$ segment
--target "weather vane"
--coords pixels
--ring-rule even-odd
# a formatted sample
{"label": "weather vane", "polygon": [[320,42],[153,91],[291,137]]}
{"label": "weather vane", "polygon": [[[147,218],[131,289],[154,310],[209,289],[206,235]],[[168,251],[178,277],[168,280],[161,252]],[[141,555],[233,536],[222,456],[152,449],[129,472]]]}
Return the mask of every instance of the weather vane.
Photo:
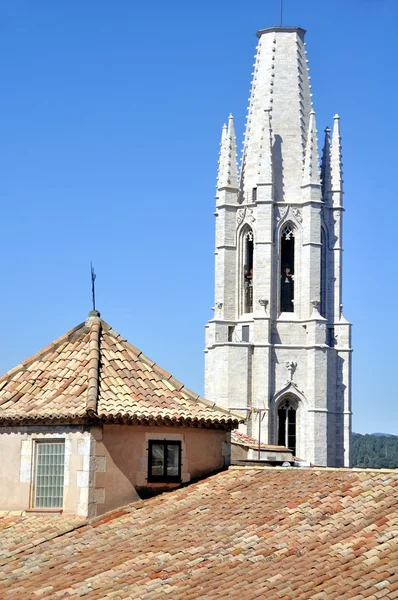
{"label": "weather vane", "polygon": [[90,263],[91,269],[91,279],[92,295],[92,299],[93,311],[97,310],[96,309],[95,298],[95,282],[96,276],[92,262]]}

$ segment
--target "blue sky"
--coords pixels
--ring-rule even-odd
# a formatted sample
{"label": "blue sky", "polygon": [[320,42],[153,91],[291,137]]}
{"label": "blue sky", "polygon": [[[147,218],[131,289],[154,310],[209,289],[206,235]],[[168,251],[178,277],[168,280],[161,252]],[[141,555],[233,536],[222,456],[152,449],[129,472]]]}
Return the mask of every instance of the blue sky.
{"label": "blue sky", "polygon": [[[95,0],[0,0],[0,73],[2,88],[0,99],[1,297],[0,373],[12,367],[84,319],[90,309],[90,259],[96,268],[98,306],[104,319],[167,370],[197,392],[203,393],[204,325],[211,315],[213,292],[214,193],[221,126],[232,110],[241,142],[258,29],[279,23],[279,0],[156,1],[146,2]],[[355,432],[383,431],[398,433],[398,395],[393,377],[397,366],[398,312],[397,255],[398,83],[398,0],[335,0],[331,2],[285,0],[285,24],[305,27],[319,135],[337,111],[341,116],[345,172],[344,273],[344,314],[354,325],[353,395]]]}

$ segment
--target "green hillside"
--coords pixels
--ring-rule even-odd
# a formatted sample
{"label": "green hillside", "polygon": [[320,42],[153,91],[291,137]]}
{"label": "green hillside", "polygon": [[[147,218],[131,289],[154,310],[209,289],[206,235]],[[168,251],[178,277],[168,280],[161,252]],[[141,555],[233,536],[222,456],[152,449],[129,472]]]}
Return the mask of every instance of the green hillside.
{"label": "green hillside", "polygon": [[398,468],[398,437],[381,434],[367,434],[365,435],[354,433],[352,435],[352,463],[353,467],[378,468]]}

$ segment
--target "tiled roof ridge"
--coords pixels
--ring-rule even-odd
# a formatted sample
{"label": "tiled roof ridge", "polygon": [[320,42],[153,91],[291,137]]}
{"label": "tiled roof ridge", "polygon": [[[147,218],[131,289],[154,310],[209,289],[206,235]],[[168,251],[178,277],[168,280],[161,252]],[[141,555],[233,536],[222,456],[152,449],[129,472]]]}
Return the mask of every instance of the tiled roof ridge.
{"label": "tiled roof ridge", "polygon": [[139,349],[122,336],[101,318],[101,323],[104,330],[133,352],[141,360],[147,364],[163,378],[176,387],[178,391],[184,391],[189,396],[192,401],[201,403],[208,407],[218,411],[226,415],[231,415],[243,422],[245,418],[239,413],[221,406],[200,396],[188,388],[171,374],[157,364]]}
{"label": "tiled roof ridge", "polygon": [[69,330],[64,334],[28,358],[24,360],[20,363],[5,373],[0,377],[0,385],[8,381],[8,379],[20,371],[25,369],[34,361],[52,351],[57,348],[70,338],[75,335],[78,330],[81,329],[83,334],[86,333],[86,322],[83,322],[78,325],[74,327]]}
{"label": "tiled roof ridge", "polygon": [[86,413],[92,416],[97,414],[97,410],[99,386],[100,347],[100,340],[102,324],[99,314],[96,315],[92,314],[96,311],[92,311],[86,323],[90,328],[89,341],[89,361],[87,366],[88,370],[88,381],[86,407]]}
{"label": "tiled roof ridge", "polygon": [[342,474],[349,473],[377,474],[378,473],[397,473],[397,468],[375,468],[353,467],[325,467],[321,466],[301,467],[300,466],[294,467],[284,467],[264,465],[253,465],[230,465],[227,470],[264,470],[266,469],[274,471],[279,470],[284,471],[288,468],[296,470],[304,471],[308,470],[318,472],[338,472]]}

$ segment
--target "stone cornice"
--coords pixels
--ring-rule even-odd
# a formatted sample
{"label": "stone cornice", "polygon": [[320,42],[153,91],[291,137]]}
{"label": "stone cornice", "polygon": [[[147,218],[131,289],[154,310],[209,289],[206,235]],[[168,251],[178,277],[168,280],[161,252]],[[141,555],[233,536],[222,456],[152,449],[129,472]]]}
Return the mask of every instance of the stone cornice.
{"label": "stone cornice", "polygon": [[295,350],[307,350],[312,349],[325,350],[337,352],[352,352],[352,348],[341,347],[335,346],[332,347],[325,344],[313,344],[307,345],[291,344],[293,345],[285,344],[259,343],[253,342],[226,342],[216,342],[207,347],[206,350],[208,350],[212,348],[229,346],[228,347],[234,346],[241,347],[266,348],[273,348]]}
{"label": "stone cornice", "polygon": [[292,33],[297,32],[300,36],[300,37],[304,38],[306,32],[307,31],[299,27],[275,26],[272,27],[264,29],[260,29],[256,34],[256,35],[259,39],[262,35],[269,33]]}
{"label": "stone cornice", "polygon": [[311,205],[325,206],[324,202],[320,200],[316,200],[312,199],[313,200],[294,201],[290,202],[290,201],[275,202],[275,205],[279,207],[289,206],[294,207],[300,207],[300,208],[304,206]]}

